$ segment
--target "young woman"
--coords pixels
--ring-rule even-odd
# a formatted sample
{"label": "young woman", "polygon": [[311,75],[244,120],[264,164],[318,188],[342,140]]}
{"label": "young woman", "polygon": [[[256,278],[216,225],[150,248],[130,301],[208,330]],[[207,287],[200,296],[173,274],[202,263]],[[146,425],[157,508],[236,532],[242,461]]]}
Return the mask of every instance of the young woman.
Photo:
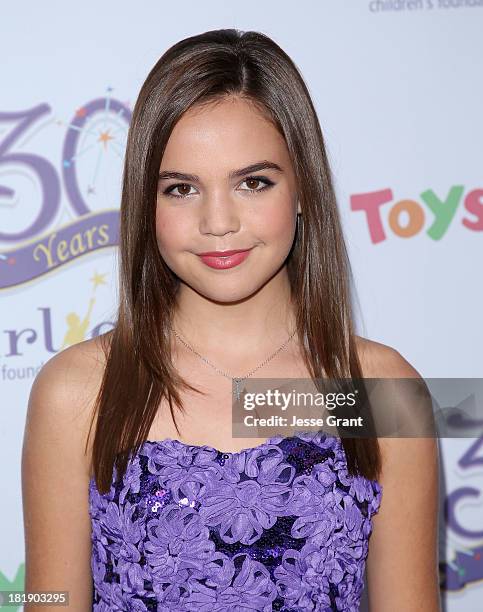
{"label": "young woman", "polygon": [[114,330],[61,351],[45,365],[32,386],[25,432],[22,465],[26,555],[26,590],[68,590],[72,610],[359,610],[366,568],[370,612],[439,610],[436,546],[437,490],[437,447],[434,439],[348,438],[313,432],[264,439],[232,437],[232,387],[234,378],[420,377],[397,350],[355,335],[349,295],[350,272],[322,133],[307,89],[292,60],[269,38],[259,33],[220,29],[186,39],[169,48],[149,73],[136,103],[128,136],[120,217],[120,289],[118,314]]}

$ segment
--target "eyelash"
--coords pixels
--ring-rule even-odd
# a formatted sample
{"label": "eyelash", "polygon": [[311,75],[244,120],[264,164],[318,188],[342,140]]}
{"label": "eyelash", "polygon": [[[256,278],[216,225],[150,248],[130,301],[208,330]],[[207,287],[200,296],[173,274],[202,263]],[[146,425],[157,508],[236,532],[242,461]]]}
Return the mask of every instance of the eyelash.
{"label": "eyelash", "polygon": [[[258,189],[245,189],[241,191],[247,191],[251,195],[264,191],[272,187],[275,183],[266,177],[260,176],[247,176],[242,183],[251,180],[255,180],[261,182],[265,184],[265,186]],[[168,187],[163,193],[165,195],[176,198],[184,198],[194,194],[181,195],[177,195],[171,192],[178,187],[184,185],[190,185],[187,183],[178,183]]]}

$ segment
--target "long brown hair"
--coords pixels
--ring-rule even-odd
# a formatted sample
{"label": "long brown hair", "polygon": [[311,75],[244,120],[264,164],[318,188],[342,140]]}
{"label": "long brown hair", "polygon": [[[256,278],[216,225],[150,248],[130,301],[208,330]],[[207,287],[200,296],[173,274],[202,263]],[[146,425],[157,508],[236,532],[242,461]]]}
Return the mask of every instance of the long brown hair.
{"label": "long brown hair", "polygon": [[[115,466],[119,479],[124,474],[130,452],[136,452],[147,437],[161,401],[166,397],[174,420],[173,400],[178,409],[183,409],[178,389],[184,388],[202,393],[179,376],[172,364],[169,326],[171,322],[179,280],[162,259],[156,242],[155,219],[159,167],[167,142],[176,122],[192,106],[217,100],[228,95],[242,96],[252,102],[266,114],[285,138],[294,169],[301,211],[293,246],[286,263],[296,311],[297,334],[308,370],[313,378],[362,378],[361,366],[356,350],[350,294],[351,270],[343,237],[333,185],[322,133],[309,92],[295,64],[273,40],[259,32],[224,29],[211,31],[184,39],[167,50],[153,67],[141,88],[130,123],[124,167],[120,213],[120,269],[118,314],[114,329],[100,337],[106,360],[102,381],[95,404],[89,435],[96,419],[96,427],[92,453],[93,472],[99,492],[109,491]],[[342,438],[349,472],[374,479],[379,475],[381,458],[377,438]]]}

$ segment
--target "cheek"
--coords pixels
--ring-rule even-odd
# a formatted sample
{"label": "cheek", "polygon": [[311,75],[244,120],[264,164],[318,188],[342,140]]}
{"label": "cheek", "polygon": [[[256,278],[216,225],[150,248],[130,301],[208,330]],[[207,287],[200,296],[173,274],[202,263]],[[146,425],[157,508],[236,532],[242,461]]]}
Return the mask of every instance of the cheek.
{"label": "cheek", "polygon": [[274,201],[272,205],[265,208],[263,214],[256,222],[260,233],[267,241],[284,243],[293,239],[295,228],[295,209],[289,198]]}
{"label": "cheek", "polygon": [[156,214],[156,237],[158,246],[163,256],[173,250],[176,250],[182,247],[186,239],[190,234],[190,229],[186,219],[176,211],[172,209],[170,210],[157,207]]}

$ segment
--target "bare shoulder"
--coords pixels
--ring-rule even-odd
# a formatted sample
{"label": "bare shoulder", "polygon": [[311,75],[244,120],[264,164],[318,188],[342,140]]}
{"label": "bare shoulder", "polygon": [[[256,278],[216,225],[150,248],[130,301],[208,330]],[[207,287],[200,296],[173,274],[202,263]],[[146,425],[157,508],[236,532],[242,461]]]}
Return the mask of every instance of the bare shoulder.
{"label": "bare shoulder", "polygon": [[27,591],[54,590],[68,590],[72,609],[91,609],[91,572],[90,561],[91,547],[88,497],[90,473],[90,448],[86,449],[87,434],[92,414],[92,408],[101,382],[104,362],[101,337],[73,345],[58,353],[44,364],[34,380],[29,396],[23,441],[21,467],[26,569],[25,585]]}
{"label": "bare shoulder", "polygon": [[[418,379],[423,381],[421,374],[398,350],[390,346],[358,336],[356,336],[356,345],[361,364],[363,375],[366,378],[405,379]],[[403,446],[404,440],[396,438],[381,438],[380,441],[382,452],[387,453],[390,451],[395,452]],[[432,455],[433,451],[434,442],[425,442],[416,443],[421,449],[422,453],[424,449]],[[413,443],[414,440],[409,441],[406,437],[406,443]]]}
{"label": "bare shoulder", "polygon": [[420,373],[414,367],[397,349],[388,345],[359,336],[356,336],[356,346],[363,372],[363,376],[367,378],[406,378],[421,377]]}
{"label": "bare shoulder", "polygon": [[25,439],[26,443],[34,432],[45,429],[45,435],[65,437],[72,444],[81,444],[85,437],[92,413],[93,404],[101,382],[105,361],[103,347],[104,338],[96,337],[73,345],[56,354],[46,362],[37,375],[31,388],[26,421]]}
{"label": "bare shoulder", "polygon": [[[434,464],[437,453],[437,440],[430,438],[408,438],[387,437],[379,439],[382,457],[383,471],[380,481],[386,481],[390,478],[403,478],[410,479],[414,476],[416,483],[419,476],[411,473],[411,469],[417,469],[418,464]],[[417,378],[422,380],[421,374],[399,351],[390,346],[358,336],[356,336],[356,343],[364,378]],[[412,447],[411,451],[414,462],[408,460],[408,447]]]}
{"label": "bare shoulder", "polygon": [[[438,575],[437,544],[437,524],[439,471],[437,438],[429,437],[416,437],[406,438],[388,437],[379,439],[382,459],[382,471],[379,480],[382,487],[382,495],[380,509],[373,518],[373,525],[367,562],[367,570],[370,607],[374,612],[384,611],[390,608],[399,609],[423,609],[433,612],[440,610]],[[362,337],[355,338],[364,378],[422,378],[417,369],[394,348]]]}

